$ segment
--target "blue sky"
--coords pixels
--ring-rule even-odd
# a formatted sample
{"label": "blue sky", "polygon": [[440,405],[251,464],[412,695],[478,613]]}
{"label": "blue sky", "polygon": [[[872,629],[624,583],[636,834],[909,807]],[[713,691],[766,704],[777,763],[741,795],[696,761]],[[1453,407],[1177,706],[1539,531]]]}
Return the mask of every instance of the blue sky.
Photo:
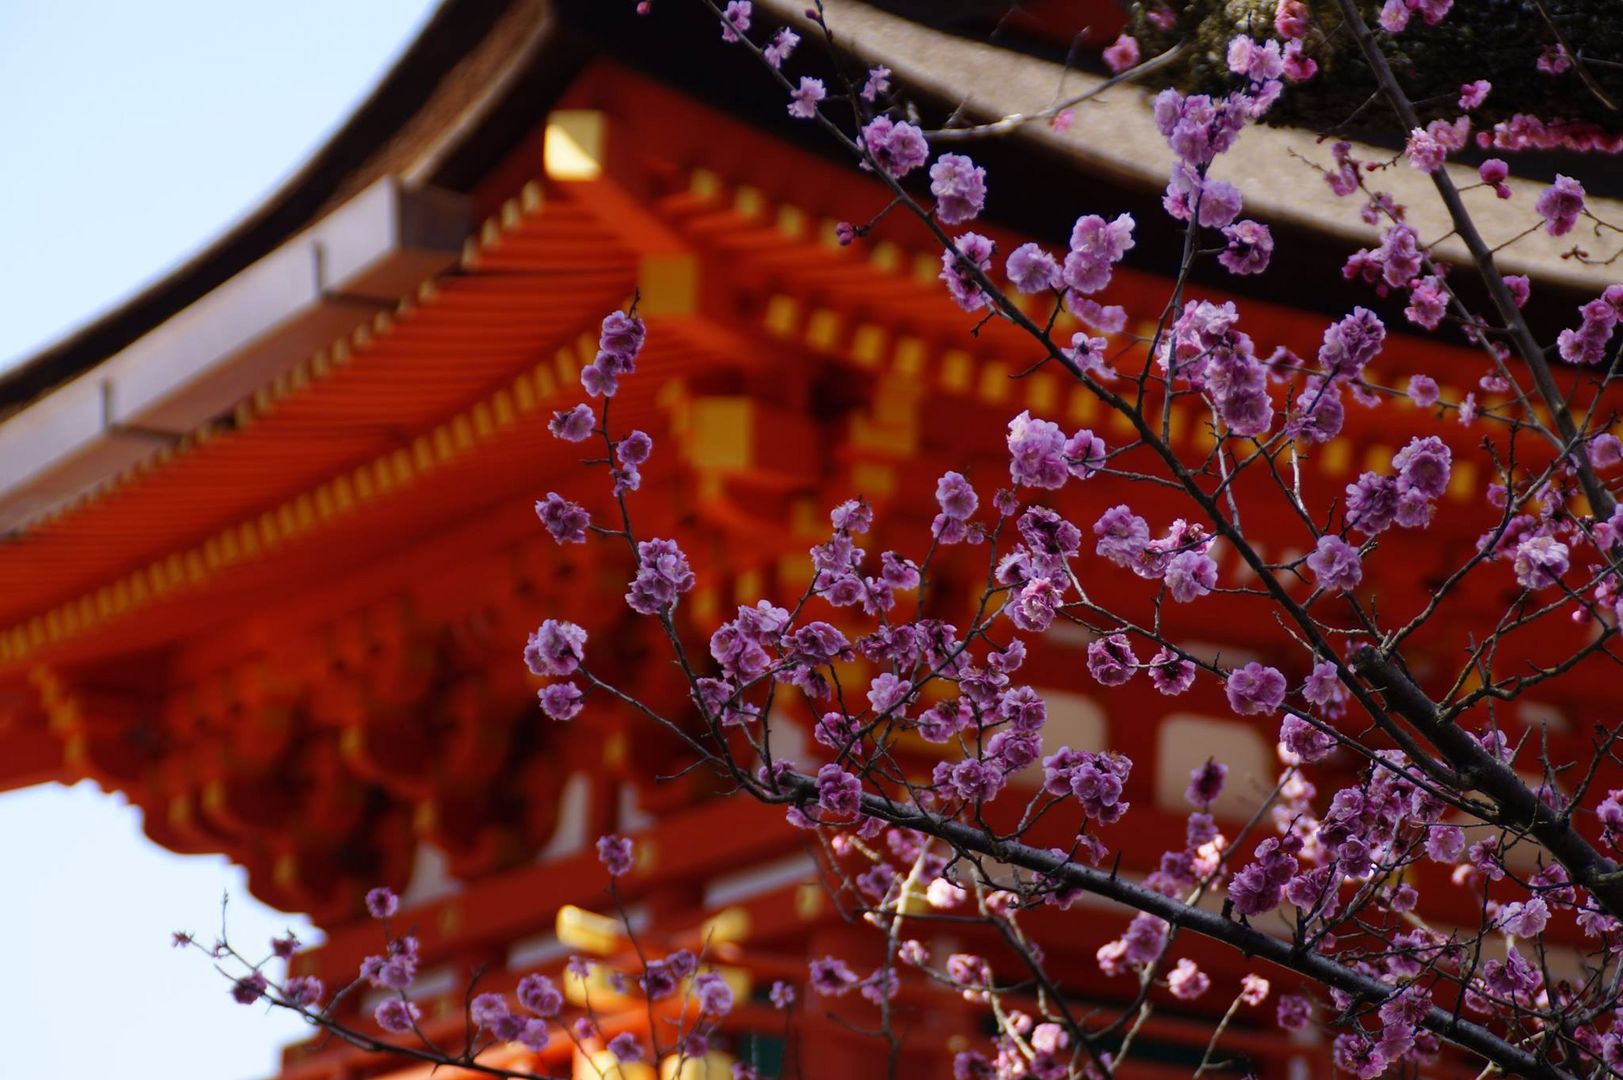
{"label": "blue sky", "polygon": [[[7,367],[131,293],[194,251],[269,192],[343,119],[421,26],[433,0],[280,0],[276,3],[187,0],[63,0],[59,3],[0,3],[0,254],[0,368]],[[87,783],[0,793],[0,1028],[11,1034],[0,1075],[69,1080],[245,1080],[275,1073],[279,1046],[300,1033],[297,1025],[230,1002],[224,981],[200,954],[172,951],[168,933],[180,927],[211,935],[218,924],[220,895],[230,891],[232,939],[259,946],[289,926],[308,934],[304,920],[268,910],[246,895],[242,873],[219,857],[173,855],[144,839],[135,808]]]}

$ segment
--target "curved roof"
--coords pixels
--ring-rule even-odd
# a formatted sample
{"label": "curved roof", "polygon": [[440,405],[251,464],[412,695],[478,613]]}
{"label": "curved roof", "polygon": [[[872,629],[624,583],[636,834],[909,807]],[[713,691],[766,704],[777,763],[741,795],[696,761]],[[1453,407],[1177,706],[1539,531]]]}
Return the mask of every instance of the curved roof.
{"label": "curved roof", "polygon": [[281,243],[384,175],[426,173],[410,178],[458,189],[457,178],[471,175],[457,155],[479,151],[480,124],[490,119],[497,92],[526,67],[548,37],[553,24],[546,0],[444,0],[401,58],[336,133],[270,197],[178,268],[0,376],[0,417],[7,414],[111,356],[275,249]]}

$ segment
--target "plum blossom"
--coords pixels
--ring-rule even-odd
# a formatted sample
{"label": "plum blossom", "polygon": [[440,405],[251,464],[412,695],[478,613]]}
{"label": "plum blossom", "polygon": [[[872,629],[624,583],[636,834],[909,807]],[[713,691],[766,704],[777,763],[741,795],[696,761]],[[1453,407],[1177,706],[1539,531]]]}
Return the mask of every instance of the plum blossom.
{"label": "plum blossom", "polygon": [[1461,85],[1458,103],[1460,108],[1466,110],[1474,109],[1481,106],[1485,101],[1492,88],[1492,84],[1487,80],[1477,80]]}
{"label": "plum blossom", "polygon": [[1062,282],[1062,276],[1058,262],[1038,244],[1029,242],[1019,246],[1009,255],[1006,265],[1006,273],[1012,285],[1019,291],[1026,294],[1038,293],[1059,287]]}
{"label": "plum blossom", "polygon": [[1110,72],[1118,74],[1137,64],[1140,58],[1140,46],[1136,39],[1124,33],[1117,38],[1114,42],[1103,50],[1102,57]]}
{"label": "plum blossom", "polygon": [[819,104],[826,98],[826,89],[822,80],[814,77],[802,76],[797,87],[790,92],[791,101],[787,108],[788,114],[797,119],[812,119],[817,115]]}
{"label": "plum blossom", "polygon": [[1332,534],[1327,534],[1319,539],[1314,552],[1307,557],[1306,564],[1314,576],[1320,588],[1329,591],[1349,591],[1360,583],[1362,576],[1362,568],[1357,549],[1339,537]]}
{"label": "plum blossom", "polygon": [[819,768],[816,780],[819,807],[826,813],[835,818],[850,820],[859,814],[862,787],[859,779],[836,764],[830,763]]}
{"label": "plum blossom", "polygon": [[1257,662],[1251,662],[1230,672],[1226,681],[1225,690],[1230,707],[1239,715],[1262,715],[1275,713],[1283,702],[1286,686],[1284,676],[1276,669]]}
{"label": "plum blossom", "polygon": [[1206,992],[1210,986],[1210,977],[1200,971],[1193,961],[1187,958],[1181,958],[1177,963],[1167,979],[1169,989],[1173,996],[1184,1001],[1194,1000]]}
{"label": "plum blossom", "polygon": [[1569,569],[1569,550],[1567,545],[1548,536],[1540,535],[1524,540],[1517,546],[1513,562],[1517,582],[1527,589],[1538,589],[1558,582],[1560,578]]}
{"label": "plum blossom", "polygon": [[368,911],[374,918],[383,919],[393,916],[399,910],[399,900],[397,895],[390,889],[386,887],[378,887],[370,890],[365,897],[365,903]]}
{"label": "plum blossom", "polygon": [[1271,233],[1267,226],[1251,220],[1242,220],[1223,228],[1222,232],[1227,242],[1225,249],[1218,257],[1218,261],[1224,268],[1237,275],[1258,274],[1266,269],[1272,254],[1274,245]]}
{"label": "plum blossom", "polygon": [[1148,670],[1151,682],[1157,692],[1171,697],[1184,693],[1193,685],[1197,672],[1195,664],[1187,658],[1178,655],[1163,646],[1149,661]]}
{"label": "plum blossom", "polygon": [[843,960],[830,956],[810,961],[808,968],[810,988],[822,996],[842,996],[857,985],[860,980]]}
{"label": "plum blossom", "polygon": [[1114,634],[1090,643],[1087,649],[1087,667],[1093,678],[1103,686],[1110,687],[1122,685],[1130,680],[1137,666],[1137,659],[1126,636],[1122,634]]}
{"label": "plum blossom", "polygon": [[989,269],[995,248],[991,240],[975,232],[965,232],[955,239],[954,248],[942,251],[939,278],[946,286],[950,296],[964,311],[974,311],[987,305],[987,297],[975,280],[970,268],[984,272]]}
{"label": "plum blossom", "polygon": [[589,405],[581,403],[568,410],[556,412],[548,424],[550,432],[556,437],[564,441],[575,442],[583,441],[593,433],[596,423],[595,413]]}
{"label": "plum blossom", "polygon": [[627,837],[615,835],[604,835],[595,842],[599,860],[612,876],[620,876],[630,871],[632,867],[632,841]]}
{"label": "plum blossom", "polygon": [[1541,194],[1535,204],[1535,210],[1544,221],[1546,230],[1551,237],[1564,235],[1572,230],[1584,208],[1585,190],[1578,181],[1562,174],[1557,174],[1555,181]]}
{"label": "plum blossom", "polygon": [[1418,374],[1411,377],[1409,381],[1407,394],[1417,407],[1428,408],[1435,404],[1439,397],[1439,387],[1435,380],[1429,376]]}
{"label": "plum blossom", "polygon": [[1070,474],[1065,452],[1066,438],[1058,425],[1050,421],[1033,418],[1028,409],[1012,419],[1008,426],[1007,444],[1010,454],[1010,475],[1016,485],[1057,490],[1063,486]]}
{"label": "plum blossom", "polygon": [[772,69],[780,69],[783,63],[788,60],[800,42],[799,34],[787,27],[778,29],[771,42],[763,49],[763,57]]}
{"label": "plum blossom", "polygon": [[1164,578],[1170,594],[1176,602],[1187,603],[1210,593],[1216,584],[1217,564],[1203,552],[1190,550],[1177,554],[1168,563]]}
{"label": "plum blossom", "polygon": [[374,1019],[382,1030],[391,1034],[404,1034],[412,1031],[416,1023],[421,1017],[421,1010],[416,1004],[396,998],[390,998],[378,1005],[374,1011]]}
{"label": "plum blossom", "polygon": [[871,103],[890,91],[889,78],[892,73],[889,68],[879,65],[869,69],[863,86],[860,92],[862,99]]}
{"label": "plum blossom", "polygon": [[586,531],[590,524],[590,515],[581,505],[566,499],[555,492],[549,492],[544,500],[539,501],[534,505],[537,515],[549,534],[559,544],[585,542]]}
{"label": "plum blossom", "polygon": [[751,0],[729,0],[723,13],[722,24],[722,40],[734,44],[750,28],[752,9]]}
{"label": "plum blossom", "polygon": [[584,658],[584,649],[587,638],[586,631],[574,623],[548,618],[530,637],[524,653],[525,661],[532,673],[539,676],[562,677],[575,674]]}
{"label": "plum blossom", "polygon": [[879,168],[892,177],[899,178],[924,164],[928,157],[928,146],[920,128],[906,121],[893,121],[887,116],[881,115],[868,122],[858,139],[859,145]]}
{"label": "plum blossom", "polygon": [[583,705],[583,695],[574,682],[562,682],[549,684],[538,691],[538,698],[543,713],[553,720],[559,722],[566,722],[572,720],[581,712]]}
{"label": "plum blossom", "polygon": [[653,539],[638,543],[638,570],[626,595],[626,601],[633,610],[645,615],[662,615],[672,610],[681,594],[694,588],[695,578],[685,555],[673,540]]}
{"label": "plum blossom", "polygon": [[942,223],[952,225],[971,220],[979,215],[984,206],[986,195],[985,171],[965,155],[949,153],[943,155],[930,167],[931,191],[936,200],[935,214]]}

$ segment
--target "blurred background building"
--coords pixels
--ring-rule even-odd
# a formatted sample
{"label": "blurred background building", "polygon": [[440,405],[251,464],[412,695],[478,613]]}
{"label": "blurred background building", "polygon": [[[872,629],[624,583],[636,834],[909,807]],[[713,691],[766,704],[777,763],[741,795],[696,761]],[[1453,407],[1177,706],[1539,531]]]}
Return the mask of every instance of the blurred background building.
{"label": "blurred background building", "polygon": [[[940,255],[918,223],[888,216],[858,245],[840,246],[835,223],[868,221],[889,197],[810,126],[787,117],[781,89],[689,5],[662,0],[641,20],[630,1],[446,0],[374,93],[281,190],[216,242],[125,304],[0,377],[0,787],[89,778],[140,806],[147,835],[172,851],[227,853],[264,903],[309,915],[327,936],[292,967],[341,986],[381,941],[360,900],[374,884],[399,888],[426,959],[420,990],[431,1034],[460,1032],[466,981],[499,990],[582,951],[627,963],[591,840],[613,830],[635,835],[637,867],[624,884],[631,924],[653,949],[705,943],[741,993],[708,1077],[734,1058],[786,1076],[882,1075],[866,1002],[812,999],[788,1021],[764,1000],[773,979],[802,980],[808,957],[878,957],[820,868],[815,842],[772,808],[725,797],[706,773],[681,775],[681,746],[636,714],[599,698],[570,726],[545,721],[519,654],[527,632],[549,614],[581,621],[617,676],[677,716],[687,696],[649,627],[622,605],[627,561],[611,548],[553,545],[529,507],[550,489],[598,506],[602,493],[544,421],[582,398],[577,379],[603,315],[639,294],[650,345],[613,412],[654,435],[656,454],[634,503],[644,534],[681,536],[703,584],[684,609],[694,631],[754,600],[802,590],[831,505],[860,492],[879,509],[882,544],[916,547],[927,533],[936,476],[960,468],[989,493],[1004,477],[1000,431],[1021,408],[1122,439],[1093,398],[1049,372],[1011,379],[1033,359],[1017,334],[994,322],[975,335],[936,281]],[[1132,211],[1139,245],[1104,300],[1127,307],[1131,330],[1148,335],[1166,302],[1181,242],[1158,208],[1167,165],[1139,90],[1123,87],[1075,110],[1069,126],[1038,122],[970,151],[990,167],[989,233],[1004,251],[1031,237],[1059,247],[1078,213]],[[1120,23],[1108,3],[1033,3],[1027,18],[1001,21],[985,6],[829,4],[853,73],[880,62],[931,117],[1037,111],[1100,82],[1097,54]],[[1278,774],[1272,731],[1233,718],[1211,692],[1168,703],[1139,682],[1104,696],[1081,673],[1086,636],[1053,632],[1028,665],[1050,704],[1049,742],[1133,755],[1122,871],[1142,875],[1182,842],[1188,773],[1214,755],[1233,769],[1220,814],[1232,834]],[[1312,355],[1327,320],[1370,298],[1340,280],[1339,261],[1372,234],[1303,161],[1329,155],[1304,133],[1253,130],[1226,169],[1280,240],[1275,268],[1258,280],[1194,280],[1195,295],[1237,299],[1257,340]],[[1389,539],[1409,573],[1370,583],[1393,608],[1414,600],[1481,533],[1480,479],[1458,465],[1440,530]],[[1079,1001],[1128,998],[1137,987],[1099,975],[1092,955],[1126,920],[1104,911],[1032,913],[1031,924]],[[980,1006],[912,985],[902,992],[908,1075],[950,1075],[950,1054],[986,1025]],[[1157,1011],[1138,1040],[1131,1076],[1188,1075],[1228,997]],[[1217,598],[1167,615],[1189,649],[1233,658],[1279,651],[1279,632]],[[1272,1076],[1321,1074],[1325,1047],[1288,1042],[1261,1016],[1240,1016],[1223,1042],[1238,1065]],[[1303,466],[1335,489],[1412,434],[1353,412],[1350,439]],[[287,1050],[288,1080],[349,1080],[401,1070],[400,1062],[321,1040]],[[1534,242],[1507,261],[1538,278],[1534,315],[1552,318],[1599,277]],[[1465,351],[1395,335],[1377,365],[1390,384],[1425,361],[1473,385],[1476,361]],[[758,1],[756,35],[790,22],[806,37],[793,70],[835,77],[800,5]],[[1607,692],[1578,679],[1539,706],[1557,733]],[[536,1061],[514,1049],[490,1060],[596,1076],[560,1039]],[[649,1023],[649,1013],[595,986],[611,1034]],[[1238,958],[1191,943],[1188,950],[1225,986],[1248,970]],[[985,568],[964,557],[942,567],[943,592],[976,590]],[[1111,480],[1063,496],[1077,514],[1122,500]],[[1449,656],[1466,624],[1433,628],[1416,655]],[[971,929],[931,939],[941,953],[993,947]],[[1176,440],[1193,448],[1209,436],[1192,411],[1175,416]],[[807,715],[787,707],[781,737],[806,743]],[[1426,215],[1421,176],[1392,178]],[[1097,599],[1131,595],[1131,583],[1101,580]],[[366,994],[354,994],[345,1015],[369,1026]]]}

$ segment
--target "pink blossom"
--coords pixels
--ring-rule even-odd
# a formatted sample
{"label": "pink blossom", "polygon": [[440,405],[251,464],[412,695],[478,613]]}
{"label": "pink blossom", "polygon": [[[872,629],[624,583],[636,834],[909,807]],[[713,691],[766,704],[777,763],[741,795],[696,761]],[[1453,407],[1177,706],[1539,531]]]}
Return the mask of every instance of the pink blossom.
{"label": "pink blossom", "polygon": [[1480,79],[1461,85],[1458,106],[1465,111],[1480,107],[1485,101],[1492,89],[1492,84],[1488,80]]}
{"label": "pink blossom", "polygon": [[1206,992],[1210,985],[1210,979],[1205,973],[1201,972],[1192,960],[1184,958],[1179,960],[1173,970],[1168,976],[1168,987],[1173,996],[1184,1001],[1194,1000]]}
{"label": "pink blossom", "polygon": [[610,874],[617,877],[629,872],[632,867],[632,841],[628,838],[616,835],[606,835],[599,838],[596,842],[597,853],[600,861]]}
{"label": "pink blossom", "polygon": [[1287,43],[1282,54],[1282,67],[1285,77],[1293,82],[1301,83],[1311,80],[1318,72],[1318,63],[1306,54],[1301,41],[1293,40]]}
{"label": "pink blossom", "polygon": [[[868,122],[858,139],[859,145],[878,168],[892,177],[900,178],[924,164],[928,157],[928,146],[920,128],[906,121],[893,121],[887,116],[881,115]],[[869,167],[866,159],[863,167]]]}
{"label": "pink blossom", "polygon": [[812,119],[817,115],[819,103],[826,97],[826,89],[821,79],[807,76],[801,76],[798,87],[790,92],[791,101],[787,110],[790,116],[799,119]]}
{"label": "pink blossom", "polygon": [[1103,50],[1102,56],[1109,70],[1114,73],[1119,73],[1138,64],[1140,57],[1140,48],[1136,39],[1129,35],[1123,33],[1109,46]]}
{"label": "pink blossom", "polygon": [[1275,10],[1274,27],[1275,31],[1280,37],[1289,41],[1296,41],[1306,36],[1311,14],[1303,0],[1279,0]]}
{"label": "pink blossom", "polygon": [[1560,577],[1569,569],[1569,549],[1566,545],[1548,536],[1536,536],[1523,541],[1517,546],[1513,562],[1517,581],[1526,589],[1538,589],[1558,582]]}
{"label": "pink blossom", "polygon": [[881,64],[869,69],[865,82],[860,92],[860,96],[866,101],[872,103],[890,90],[889,80],[891,73],[890,69]]}
{"label": "pink blossom", "polygon": [[1318,583],[1319,588],[1329,591],[1348,591],[1357,586],[1362,578],[1362,568],[1357,550],[1339,537],[1332,534],[1327,534],[1320,538],[1314,552],[1307,557],[1306,563]]}
{"label": "pink blossom", "polygon": [[1052,255],[1045,251],[1037,244],[1028,242],[1017,247],[1007,259],[1006,270],[1009,280],[1019,292],[1030,294],[1037,293],[1056,288],[1062,283],[1059,265]]}
{"label": "pink blossom", "polygon": [[948,153],[942,155],[930,169],[931,191],[936,200],[935,214],[942,223],[952,225],[973,219],[982,211],[986,196],[985,171],[964,155]]}
{"label": "pink blossom", "polygon": [[1412,376],[1408,385],[1408,396],[1418,407],[1427,408],[1435,404],[1439,397],[1439,387],[1435,380],[1428,376],[1422,374]]}
{"label": "pink blossom", "polygon": [[1276,669],[1257,662],[1251,662],[1230,672],[1226,681],[1225,690],[1230,707],[1239,715],[1263,715],[1275,713],[1283,702],[1286,686],[1284,676]]}
{"label": "pink blossom", "polygon": [[941,270],[938,277],[946,286],[950,296],[959,307],[967,311],[974,311],[986,305],[988,299],[972,275],[970,268],[984,272],[989,269],[994,252],[993,242],[978,233],[966,232],[955,238],[955,248],[943,251],[941,258]]}
{"label": "pink blossom", "polygon": [[1572,230],[1584,208],[1585,191],[1579,181],[1558,173],[1555,181],[1541,194],[1535,205],[1535,211],[1544,219],[1546,232],[1553,236],[1561,236]]}
{"label": "pink blossom", "polygon": [[1122,685],[1131,679],[1137,665],[1137,660],[1125,635],[1115,634],[1091,642],[1087,650],[1087,665],[1090,675],[1102,686],[1110,687]]}
{"label": "pink blossom", "polygon": [[1225,249],[1218,257],[1218,262],[1232,273],[1243,275],[1260,273],[1266,269],[1273,251],[1273,238],[1267,226],[1251,220],[1243,220],[1222,229],[1227,245]]}
{"label": "pink blossom", "polygon": [[749,29],[751,21],[752,7],[750,0],[729,0],[723,13],[722,26],[722,39],[729,43],[737,42],[743,33]]}

